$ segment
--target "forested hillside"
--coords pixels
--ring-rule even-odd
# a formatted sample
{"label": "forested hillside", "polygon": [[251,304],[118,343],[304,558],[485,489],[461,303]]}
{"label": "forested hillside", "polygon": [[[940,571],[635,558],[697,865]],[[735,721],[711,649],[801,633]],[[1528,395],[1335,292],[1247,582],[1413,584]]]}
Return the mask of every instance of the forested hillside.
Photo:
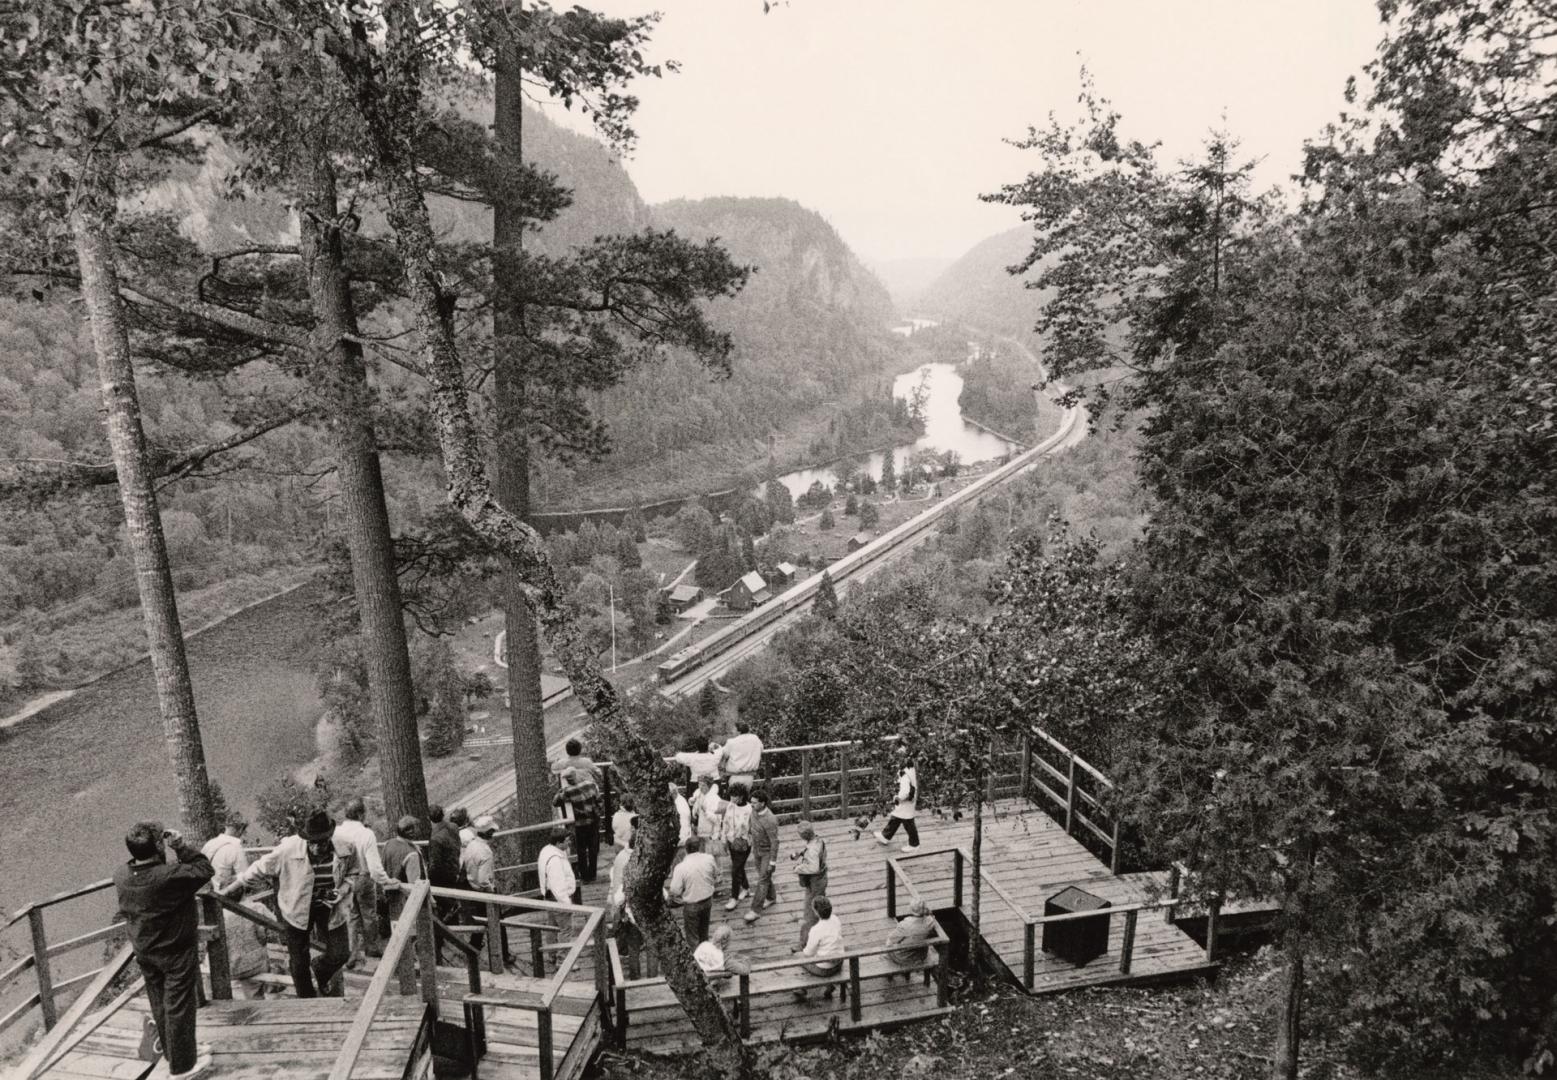
{"label": "forested hillside", "polygon": [[1019,226],[985,239],[967,251],[919,293],[917,308],[926,314],[947,321],[958,321],[999,333],[1026,335],[1033,329],[1034,313],[1044,297],[1024,285],[1025,279],[1012,276],[1006,270],[1026,257],[1032,243],[1031,228]]}
{"label": "forested hillside", "polygon": [[[606,423],[612,452],[600,461],[565,464],[534,457],[536,509],[628,503],[730,485],[748,468],[759,474],[770,460],[794,461],[852,446],[878,445],[898,436],[886,388],[902,346],[885,331],[893,310],[884,290],[818,215],[786,200],[711,200],[647,209],[620,163],[604,145],[525,110],[525,152],[572,190],[572,204],[525,239],[528,248],[555,257],[602,234],[673,228],[698,240],[717,235],[755,274],[742,296],[720,302],[714,317],[737,343],[729,379],[715,379],[695,358],[673,351],[592,398],[592,407]],[[0,523],[0,689],[13,697],[127,663],[145,648],[133,617],[111,630],[111,612],[128,616],[136,596],[112,485],[16,506]],[[275,566],[317,563],[333,541],[336,491],[327,444],[311,419],[285,426],[207,467],[208,477],[169,478],[160,492],[178,585],[185,590],[227,583]],[[108,461],[90,341],[76,307],[49,297],[0,303],[0,345],[7,359],[0,383],[0,481],[49,462]],[[296,215],[277,193],[226,197],[237,155],[217,138],[138,198],[140,207],[172,216],[184,236],[205,252],[296,241]],[[167,455],[234,434],[250,414],[299,394],[298,381],[262,361],[235,373],[188,378],[145,356],[137,369],[149,442]],[[385,481],[395,529],[414,530],[442,503],[442,474],[426,456],[421,381],[397,367],[381,364],[369,371],[394,422],[385,457]],[[448,244],[475,242],[490,234],[490,210],[469,201],[432,199],[435,226]],[[398,329],[399,311],[391,300],[373,316],[387,331]],[[382,232],[382,214],[366,203],[364,233]]]}

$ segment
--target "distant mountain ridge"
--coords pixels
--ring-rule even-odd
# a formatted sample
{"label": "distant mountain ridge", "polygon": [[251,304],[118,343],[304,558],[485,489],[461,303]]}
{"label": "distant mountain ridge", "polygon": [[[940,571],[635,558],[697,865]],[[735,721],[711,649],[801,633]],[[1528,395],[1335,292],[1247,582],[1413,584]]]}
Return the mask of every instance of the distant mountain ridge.
{"label": "distant mountain ridge", "polygon": [[1020,262],[1030,250],[1032,239],[1031,226],[1022,225],[987,238],[970,249],[948,267],[919,294],[916,310],[946,321],[956,321],[1023,338],[1031,334],[1046,296],[1043,292],[1026,288],[1025,283],[1034,276],[1032,271],[1022,277],[1011,276],[1007,268]]}

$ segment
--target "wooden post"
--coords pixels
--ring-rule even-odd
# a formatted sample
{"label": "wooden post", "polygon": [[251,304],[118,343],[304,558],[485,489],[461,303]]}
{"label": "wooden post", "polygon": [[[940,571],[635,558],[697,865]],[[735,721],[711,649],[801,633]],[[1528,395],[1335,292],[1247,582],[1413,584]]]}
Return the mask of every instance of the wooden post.
{"label": "wooden post", "polygon": [[1115,816],[1111,837],[1110,868],[1110,874],[1115,876],[1119,874],[1120,858],[1119,836],[1121,824],[1119,819]]}
{"label": "wooden post", "polygon": [[539,978],[545,975],[542,931],[534,926],[529,929],[532,976]]}
{"label": "wooden post", "polygon": [[609,821],[615,809],[613,801],[613,792],[611,780],[611,776],[613,769],[610,765],[601,770],[602,778],[601,793],[604,812],[601,816],[602,821]]}
{"label": "wooden post", "polygon": [[486,940],[489,970],[494,974],[501,974],[505,972],[503,949],[501,916],[497,904],[489,901],[486,905],[486,923],[487,927]]}
{"label": "wooden post", "polygon": [[536,1010],[537,1022],[537,1047],[539,1059],[540,1080],[554,1080],[552,1011],[549,1007],[541,1007]]}
{"label": "wooden post", "polygon": [[421,998],[431,1011],[435,1023],[438,1017],[438,990],[436,962],[437,956],[437,943],[433,917],[433,896],[430,892],[416,914],[417,922],[416,947],[418,958]]}
{"label": "wooden post", "polygon": [[1128,975],[1131,968],[1137,925],[1138,910],[1133,909],[1126,912],[1124,925],[1119,968],[1121,974]]}
{"label": "wooden post", "polygon": [[44,909],[33,907],[27,912],[32,941],[34,965],[38,985],[39,1003],[45,1030],[53,1029],[58,1017],[48,953],[48,944],[44,922]]}
{"label": "wooden post", "polygon": [[1035,968],[1036,925],[1028,920],[1024,925],[1023,958],[1023,984],[1025,989],[1031,992],[1034,986]]}
{"label": "wooden post", "polygon": [[948,1005],[949,993],[947,973],[949,949],[949,944],[939,941],[936,946],[938,957],[936,970],[937,992],[937,1007],[944,1008]]}
{"label": "wooden post", "polygon": [[996,781],[997,757],[995,740],[992,736],[989,748],[985,795],[985,803],[994,803],[996,795]]}
{"label": "wooden post", "polygon": [[847,744],[839,748],[839,787],[840,813],[843,818],[849,818],[852,813],[852,805],[850,797],[850,781],[849,772],[850,764],[849,745]]}
{"label": "wooden post", "polygon": [[751,1033],[750,973],[742,973],[738,975],[739,983],[739,1006],[740,1010],[739,1027],[740,1037],[744,1040],[750,1039]]}
{"label": "wooden post", "polygon": [[479,1004],[466,1002],[464,1006],[467,1051],[469,1056],[469,1075],[472,1080],[479,1080],[479,1061],[484,1052],[478,1032],[480,1026],[476,1015],[485,1009]]}
{"label": "wooden post", "polygon": [[811,814],[810,793],[811,753],[810,749],[802,749],[801,754],[801,813],[804,818],[809,818]]}
{"label": "wooden post", "polygon": [[1207,919],[1206,958],[1208,963],[1215,962],[1217,953],[1217,942],[1221,904],[1221,896],[1213,896],[1209,902]]}
{"label": "wooden post", "polygon": [[1027,798],[1031,776],[1032,752],[1030,735],[1024,731],[1021,736],[1020,788],[1019,797]]}
{"label": "wooden post", "polygon": [[212,927],[207,942],[207,953],[211,998],[215,1000],[232,1000],[232,981],[230,971],[230,956],[226,937],[224,913],[219,903],[208,892],[198,895],[197,900],[201,921]]}
{"label": "wooden post", "polygon": [[1075,755],[1071,754],[1069,760],[1065,828],[1068,835],[1074,835],[1075,819],[1077,800],[1076,773],[1076,760]]}
{"label": "wooden post", "polygon": [[962,852],[960,848],[953,851],[954,860],[953,906],[960,910],[963,905],[963,892],[964,860]]}
{"label": "wooden post", "polygon": [[858,956],[849,956],[849,983],[848,990],[850,997],[850,1012],[851,1020],[857,1023],[861,1020],[860,981],[860,965]]}
{"label": "wooden post", "polygon": [[625,1050],[627,1045],[627,1038],[629,1019],[627,1000],[627,989],[619,985],[615,988],[616,1010],[616,1040],[619,1049]]}
{"label": "wooden post", "polygon": [[886,907],[888,918],[897,918],[896,892],[896,875],[894,863],[890,859],[885,862],[886,870]]}

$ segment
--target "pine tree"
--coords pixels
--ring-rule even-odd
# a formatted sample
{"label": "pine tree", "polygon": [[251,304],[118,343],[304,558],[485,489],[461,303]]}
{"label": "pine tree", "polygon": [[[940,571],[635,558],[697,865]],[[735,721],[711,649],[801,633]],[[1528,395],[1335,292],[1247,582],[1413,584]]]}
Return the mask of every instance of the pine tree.
{"label": "pine tree", "polygon": [[824,507],[820,516],[818,524],[819,529],[824,530],[832,530],[835,526],[835,521],[830,507]]}
{"label": "pine tree", "polygon": [[851,492],[846,501],[844,509],[845,516],[854,516],[858,514],[859,510],[859,501],[857,496]]}
{"label": "pine tree", "polygon": [[894,491],[897,486],[897,480],[894,451],[890,450],[884,456],[881,477],[879,483],[881,488],[889,493]]}
{"label": "pine tree", "polygon": [[635,506],[629,510],[623,521],[623,528],[633,541],[640,544],[647,542],[647,536],[645,523],[639,508]]}
{"label": "pine tree", "polygon": [[719,715],[720,707],[720,696],[712,680],[705,682],[699,694],[698,705],[699,715],[706,720],[711,720]]}
{"label": "pine tree", "polygon": [[839,602],[836,591],[830,572],[824,571],[813,601],[813,612],[819,617],[831,621],[837,618],[839,607]]}

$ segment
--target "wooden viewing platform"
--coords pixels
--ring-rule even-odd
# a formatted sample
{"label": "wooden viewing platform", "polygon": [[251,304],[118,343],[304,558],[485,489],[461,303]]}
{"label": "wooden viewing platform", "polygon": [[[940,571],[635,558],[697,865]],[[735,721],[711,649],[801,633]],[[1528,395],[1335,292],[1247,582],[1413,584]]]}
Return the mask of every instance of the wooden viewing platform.
{"label": "wooden viewing platform", "polygon": [[[213,1055],[212,1077],[420,1078],[431,1075],[432,1053],[462,1055],[478,1075],[503,1080],[576,1080],[605,1040],[632,1049],[674,1053],[699,1046],[689,1018],[654,972],[632,979],[602,925],[612,847],[602,844],[597,881],[584,886],[584,906],[553,905],[528,897],[414,887],[381,962],[345,977],[345,999],[232,1001],[220,910],[238,907],[224,898],[202,896],[202,922],[210,956],[208,1006],[201,1010],[198,1039]],[[762,777],[783,823],[775,879],[780,901],[753,924],[745,923],[746,902],[727,914],[728,870],[713,913],[733,930],[730,953],[751,963],[750,973],[715,980],[743,1035],[753,1041],[815,1037],[834,1030],[861,1031],[944,1015],[950,943],[966,936],[973,912],[972,818],[921,813],[919,851],[879,845],[854,819],[871,811],[891,780],[855,743],[831,743],[769,750]],[[1107,809],[1107,778],[1036,727],[993,752],[1002,772],[990,782],[984,817],[979,946],[1031,994],[1187,977],[1215,969],[1220,904],[1179,899],[1179,874],[1120,872],[1117,823]],[[114,980],[133,967],[127,945],[104,967],[55,983],[50,960],[64,952],[123,937],[114,926],[50,945],[43,922],[47,908],[110,888],[106,881],[22,909],[7,925],[30,924],[34,952],[0,973],[0,993],[25,993],[0,1019],[0,1031],[38,1009],[47,1032],[15,1072],[17,1078],[138,1080],[150,1071],[137,1055],[146,1004],[137,984],[100,1006]],[[789,855],[801,849],[795,823],[804,814],[828,844],[829,896],[843,925],[846,949],[840,974],[826,981],[802,972],[793,950],[799,944],[803,896]],[[887,957],[886,936],[912,896],[926,901],[942,928],[922,962],[903,968]],[[1107,920],[1104,952],[1078,967],[1043,949],[1046,926],[1076,919]],[[1112,903],[1103,911],[1045,917],[1045,901],[1070,886]],[[431,896],[459,899],[486,916],[471,926],[447,928],[432,916]],[[271,983],[287,990],[284,951],[272,946]],[[517,965],[504,966],[497,929],[507,924]],[[1186,917],[1205,923],[1204,946],[1179,927]],[[439,966],[432,957],[436,939],[455,963]],[[478,953],[463,938],[483,930],[487,947]],[[849,992],[828,999],[819,992],[828,982]],[[62,992],[85,986],[64,1012]],[[516,888],[515,865],[500,878]],[[570,929],[551,925],[565,913]]]}

